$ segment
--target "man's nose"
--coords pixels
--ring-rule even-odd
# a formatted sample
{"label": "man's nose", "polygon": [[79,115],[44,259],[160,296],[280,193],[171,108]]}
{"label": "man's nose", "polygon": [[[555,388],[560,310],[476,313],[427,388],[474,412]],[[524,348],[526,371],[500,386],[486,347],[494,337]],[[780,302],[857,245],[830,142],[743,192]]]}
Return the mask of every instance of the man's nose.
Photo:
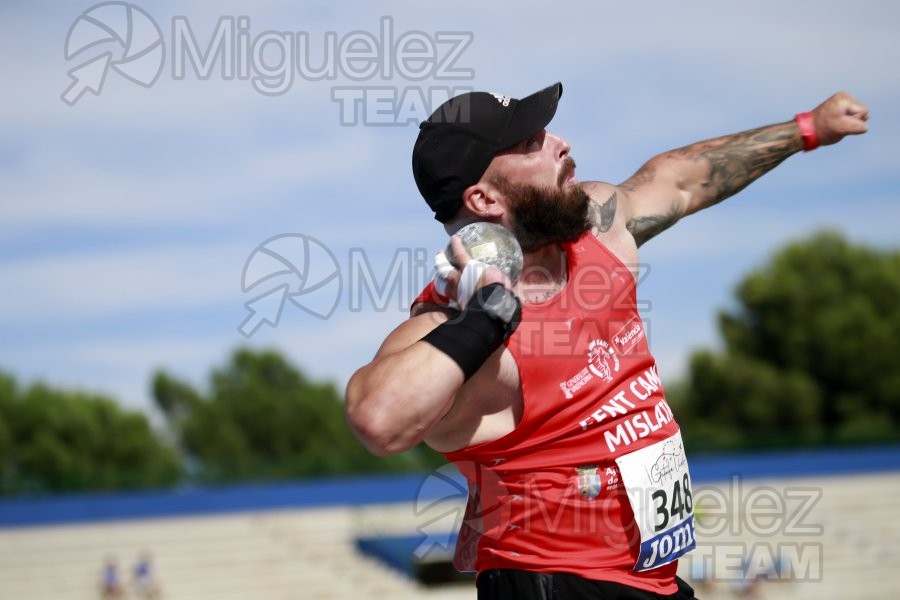
{"label": "man's nose", "polygon": [[557,157],[561,159],[567,157],[571,149],[570,144],[566,140],[561,137],[557,136],[553,134],[549,134],[554,140],[556,147]]}

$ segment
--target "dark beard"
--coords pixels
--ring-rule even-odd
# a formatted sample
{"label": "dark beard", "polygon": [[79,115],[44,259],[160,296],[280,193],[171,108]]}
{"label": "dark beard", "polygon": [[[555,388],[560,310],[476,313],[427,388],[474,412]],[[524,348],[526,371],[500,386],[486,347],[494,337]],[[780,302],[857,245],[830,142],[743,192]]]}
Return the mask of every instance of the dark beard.
{"label": "dark beard", "polygon": [[496,179],[491,182],[509,199],[514,233],[524,253],[529,253],[549,244],[573,241],[577,239],[592,226],[589,216],[590,198],[579,184],[566,191],[556,188],[517,184],[504,179]]}

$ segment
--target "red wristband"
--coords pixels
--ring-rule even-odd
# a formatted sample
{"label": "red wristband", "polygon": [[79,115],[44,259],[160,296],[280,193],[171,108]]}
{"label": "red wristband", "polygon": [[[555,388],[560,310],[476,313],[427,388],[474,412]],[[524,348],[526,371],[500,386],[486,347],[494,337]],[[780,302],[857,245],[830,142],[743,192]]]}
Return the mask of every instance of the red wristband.
{"label": "red wristband", "polygon": [[795,119],[799,127],[804,144],[804,151],[811,151],[819,147],[820,143],[816,132],[812,113],[808,112],[796,114]]}

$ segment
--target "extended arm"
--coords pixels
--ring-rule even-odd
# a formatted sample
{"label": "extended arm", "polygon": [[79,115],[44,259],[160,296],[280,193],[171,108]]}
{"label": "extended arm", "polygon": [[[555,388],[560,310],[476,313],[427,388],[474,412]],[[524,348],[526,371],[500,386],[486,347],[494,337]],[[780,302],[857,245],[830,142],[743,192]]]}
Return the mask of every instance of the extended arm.
{"label": "extended arm", "polygon": [[[648,161],[631,177],[616,187],[627,218],[626,224],[639,246],[685,216],[715,204],[735,194],[779,164],[789,156],[805,148],[803,138],[796,122],[790,121],[700,142],[661,154]],[[811,112],[815,131],[821,145],[834,144],[847,135],[865,133],[868,109],[842,91],[832,96]]]}

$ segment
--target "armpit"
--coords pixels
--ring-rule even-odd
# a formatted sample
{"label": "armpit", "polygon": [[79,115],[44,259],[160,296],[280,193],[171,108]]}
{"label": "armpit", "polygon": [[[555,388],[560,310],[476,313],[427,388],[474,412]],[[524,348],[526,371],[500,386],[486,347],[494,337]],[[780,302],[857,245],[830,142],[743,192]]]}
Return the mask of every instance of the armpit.
{"label": "armpit", "polygon": [[646,215],[636,216],[628,220],[626,224],[627,229],[631,233],[639,247],[644,243],[675,224],[682,216],[675,206],[673,206],[667,214]]}

